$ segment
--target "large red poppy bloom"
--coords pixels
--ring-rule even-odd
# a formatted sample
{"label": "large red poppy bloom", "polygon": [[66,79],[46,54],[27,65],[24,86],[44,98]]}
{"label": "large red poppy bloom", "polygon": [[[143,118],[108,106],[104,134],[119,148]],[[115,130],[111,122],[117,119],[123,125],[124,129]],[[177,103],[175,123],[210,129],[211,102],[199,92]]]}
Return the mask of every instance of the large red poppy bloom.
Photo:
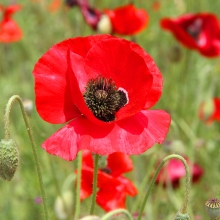
{"label": "large red poppy bloom", "polygon": [[199,112],[199,116],[201,120],[205,121],[206,124],[209,124],[213,122],[214,120],[219,121],[220,121],[220,98],[215,98],[206,102],[204,102],[200,105]]}
{"label": "large red poppy bloom", "polygon": [[[125,206],[126,200],[126,196],[134,196],[137,194],[137,190],[133,183],[128,179],[122,176],[123,174],[132,170],[133,166],[131,159],[126,155],[122,153],[116,152],[117,153],[110,154],[107,159],[107,164],[98,170],[98,189],[96,201],[98,205],[104,209],[104,210],[109,211],[119,208],[126,208]],[[81,185],[80,198],[82,200],[90,196],[92,193],[93,174],[94,172],[92,155],[90,151],[83,151],[83,163]]]}
{"label": "large red poppy bloom", "polygon": [[5,7],[4,8],[1,4],[0,7],[0,13],[2,13],[2,19],[0,22],[0,42],[7,43],[19,41],[22,37],[22,32],[20,28],[12,18],[11,18],[13,14],[21,9],[21,6],[17,4],[13,5],[12,5]]}
{"label": "large red poppy bloom", "polygon": [[53,46],[50,50],[45,53],[35,66],[33,72],[35,79],[36,107],[39,114],[46,121],[52,123],[69,123],[54,134],[41,145],[48,153],[57,155],[67,160],[74,160],[78,151],[86,149],[101,155],[106,155],[115,152],[122,152],[128,154],[139,154],[147,150],[156,143],[161,143],[167,134],[170,123],[170,116],[162,110],[147,110],[157,102],[161,95],[162,89],[162,76],[151,57],[141,48],[136,44],[126,40],[108,35],[95,35],[97,36],[81,37],[66,40]]}
{"label": "large red poppy bloom", "polygon": [[132,35],[138,33],[144,29],[147,25],[148,21],[149,20],[148,15],[144,9],[137,9],[133,4],[129,4],[114,9],[112,10],[106,10],[105,12],[110,18],[112,24],[113,32],[118,34],[125,35]]}
{"label": "large red poppy bloom", "polygon": [[[173,158],[171,159],[170,159],[162,169],[157,178],[156,183],[161,183],[165,187],[168,182],[170,182],[174,188],[179,186],[180,182],[180,179],[184,177],[185,175],[185,169],[183,164],[180,160]],[[192,166],[192,181],[193,183],[198,182],[203,174],[204,171],[203,170],[198,164],[194,163]],[[191,166],[191,165],[190,161],[186,158],[185,158],[189,166]]]}
{"label": "large red poppy bloom", "polygon": [[165,18],[161,20],[161,26],[165,29],[171,31],[178,40],[185,46],[191,49],[197,50],[203,55],[209,57],[214,57],[220,55],[220,32],[219,21],[217,17],[213,14],[209,13],[200,13],[198,14],[187,14],[175,19]]}

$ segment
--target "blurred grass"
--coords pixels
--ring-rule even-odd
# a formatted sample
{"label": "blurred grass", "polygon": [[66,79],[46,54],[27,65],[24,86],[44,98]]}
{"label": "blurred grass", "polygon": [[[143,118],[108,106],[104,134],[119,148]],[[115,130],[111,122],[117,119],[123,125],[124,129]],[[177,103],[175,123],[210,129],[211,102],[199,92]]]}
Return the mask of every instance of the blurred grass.
{"label": "blurred grass", "polygon": [[[204,11],[219,14],[220,1],[200,0],[196,1],[170,0],[161,0],[161,7],[159,11],[152,11],[152,1],[134,0],[135,6],[144,8],[148,11],[150,19],[148,27],[135,37],[137,43],[141,45],[153,58],[163,74],[164,80],[163,96],[153,109],[163,109],[170,112],[173,122],[166,140],[173,142],[177,140],[185,147],[178,147],[170,151],[166,151],[166,144],[156,145],[145,153],[139,156],[133,156],[134,166],[134,171],[126,175],[134,181],[138,188],[142,187],[146,190],[152,173],[155,169],[156,159],[162,158],[170,153],[178,153],[187,155],[191,160],[200,164],[206,170],[202,179],[198,184],[192,186],[190,208],[190,212],[207,219],[204,206],[204,202],[211,197],[215,197],[220,189],[219,185],[220,181],[219,145],[220,141],[219,130],[220,124],[216,122],[207,126],[198,119],[198,109],[201,102],[214,96],[220,96],[220,65],[219,58],[213,59],[207,59],[196,52],[187,50],[176,41],[171,34],[162,30],[159,25],[160,18],[167,16],[175,17],[187,12],[195,12]],[[0,44],[0,87],[1,93],[0,110],[0,116],[2,127],[0,131],[0,137],[3,138],[3,119],[4,109],[8,99],[15,94],[19,94],[21,98],[34,100],[34,80],[31,73],[36,62],[53,44],[68,38],[96,34],[84,22],[82,16],[77,8],[67,10],[63,5],[57,12],[51,13],[47,10],[48,1],[41,3],[34,3],[29,0],[22,0],[23,9],[13,16],[24,32],[24,36],[22,40],[16,43],[8,44]],[[28,137],[18,105],[14,105],[11,116],[11,135],[18,145],[20,156],[19,168],[11,182],[0,181],[0,190],[1,194],[0,205],[0,219],[9,220],[31,219],[36,220],[42,219],[42,206],[33,202],[40,194],[38,183],[35,172],[34,162]],[[30,120],[38,148],[38,153],[40,158],[50,211],[51,219],[56,219],[54,212],[54,202],[58,195],[52,174],[49,156],[55,169],[59,187],[61,187],[64,181],[76,168],[76,161],[68,162],[56,157],[47,154],[40,146],[42,142],[61,126],[48,124],[42,120],[34,109],[30,116]],[[183,184],[180,189],[174,191],[170,190],[165,191],[161,186],[155,188],[147,204],[144,219],[161,219],[168,220],[174,215],[181,203],[184,191]],[[93,0],[92,5],[102,9],[115,7],[127,3],[128,1],[121,1]],[[176,62],[171,61],[169,57],[173,55],[175,46],[181,51],[180,59]],[[83,201],[81,216],[88,214],[89,201]],[[127,198],[128,210],[132,210],[136,198]],[[145,186],[141,183],[147,174],[149,178]],[[103,215],[103,211],[97,206],[97,214]],[[3,0],[3,4],[7,5],[9,0]],[[142,197],[141,193],[137,198]]]}

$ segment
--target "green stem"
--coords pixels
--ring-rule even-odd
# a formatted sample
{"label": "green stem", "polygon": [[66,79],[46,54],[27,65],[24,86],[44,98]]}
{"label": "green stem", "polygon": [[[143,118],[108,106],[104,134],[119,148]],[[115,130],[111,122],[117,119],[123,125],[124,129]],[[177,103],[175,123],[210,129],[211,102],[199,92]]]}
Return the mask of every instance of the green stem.
{"label": "green stem", "polygon": [[80,210],[80,195],[81,183],[82,167],[82,152],[81,150],[78,154],[77,163],[77,182],[76,197],[76,204],[75,215],[74,219],[77,220],[79,218]]}
{"label": "green stem", "polygon": [[131,215],[127,210],[123,209],[117,209],[115,210],[114,210],[110,212],[109,212],[102,217],[101,220],[106,220],[111,217],[115,215],[116,214],[120,213],[124,213],[128,218],[129,220],[133,220],[132,216]]}
{"label": "green stem", "polygon": [[178,159],[182,161],[184,165],[186,173],[186,187],[183,201],[182,205],[180,209],[180,213],[185,214],[186,212],[188,202],[189,198],[190,181],[190,177],[189,168],[187,164],[185,159],[182,156],[174,154],[169,156],[165,157],[158,167],[155,174],[154,174],[153,178],[150,183],[148,190],[146,194],[140,210],[140,212],[137,220],[141,220],[142,215],[148,198],[153,187],[157,177],[161,169],[166,162],[170,159],[174,158]]}
{"label": "green stem", "polygon": [[54,165],[50,156],[49,157],[49,158],[51,170],[52,175],[54,183],[55,183],[55,187],[58,194],[63,204],[63,206],[64,210],[68,217],[69,215],[69,211],[65,200],[62,193],[57,179],[56,172],[54,166]]}
{"label": "green stem", "polygon": [[95,154],[94,169],[93,184],[93,190],[92,199],[90,212],[91,216],[94,212],[96,201],[97,187],[98,171],[98,165],[99,155],[97,154]]}
{"label": "green stem", "polygon": [[44,210],[45,218],[47,220],[49,220],[48,207],[47,209],[46,198],[46,194],[44,188],[41,170],[39,160],[38,158],[36,145],[34,140],[32,131],[30,126],[29,121],[27,116],[23,105],[22,100],[18,95],[13,95],[9,100],[6,106],[4,119],[5,127],[5,139],[9,139],[10,137],[10,132],[9,128],[10,124],[10,114],[12,106],[15,101],[18,101],[19,104],[22,112],[23,117],[27,130],[28,134],[31,144],[34,156],[36,167],[37,174],[40,186],[41,195],[42,197]]}

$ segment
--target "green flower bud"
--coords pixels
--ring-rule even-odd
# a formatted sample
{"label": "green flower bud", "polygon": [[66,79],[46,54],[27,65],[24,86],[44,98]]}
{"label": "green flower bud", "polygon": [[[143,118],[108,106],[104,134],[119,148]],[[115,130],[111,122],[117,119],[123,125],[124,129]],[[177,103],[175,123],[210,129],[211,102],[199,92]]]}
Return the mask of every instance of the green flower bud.
{"label": "green flower bud", "polygon": [[174,220],[190,220],[190,217],[188,213],[185,213],[183,214],[179,212],[177,213],[176,214],[174,218]]}
{"label": "green flower bud", "polygon": [[10,181],[13,177],[18,165],[19,161],[18,152],[16,144],[14,140],[12,139],[4,139],[0,141],[0,176],[2,179]]}
{"label": "green flower bud", "polygon": [[216,198],[212,198],[212,199],[207,200],[205,203],[207,213],[212,220],[214,220],[218,218],[216,217],[220,217],[220,200]]}

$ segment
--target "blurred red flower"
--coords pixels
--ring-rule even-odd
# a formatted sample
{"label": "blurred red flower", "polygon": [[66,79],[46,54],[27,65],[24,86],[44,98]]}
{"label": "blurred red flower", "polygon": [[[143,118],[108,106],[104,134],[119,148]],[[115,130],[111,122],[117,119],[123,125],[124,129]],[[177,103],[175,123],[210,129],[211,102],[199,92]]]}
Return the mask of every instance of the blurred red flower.
{"label": "blurred red flower", "polygon": [[175,19],[165,18],[161,19],[161,27],[172,32],[175,37],[185,46],[188,48],[193,49],[199,51],[203,55],[207,57],[214,57],[220,55],[220,32],[219,21],[217,17],[213,14],[209,13],[199,13],[197,14],[187,14]]}
{"label": "blurred red flower", "polygon": [[[185,175],[185,169],[183,164],[180,160],[173,158],[168,161],[167,161],[165,165],[161,170],[157,178],[156,183],[160,183],[163,184],[164,187],[166,187],[167,183],[170,182],[174,188],[178,187],[180,183],[180,179],[184,177]],[[202,168],[198,164],[194,163],[192,167],[192,182],[195,183],[200,180],[200,179],[204,172]],[[189,158],[185,158],[187,162],[188,165],[191,166],[191,162],[187,159]]]}
{"label": "blurred red flower", "polygon": [[116,152],[122,152],[128,154],[139,154],[145,151],[151,147],[156,143],[160,143],[164,140],[169,128],[170,122],[170,118],[169,114],[162,110],[147,110],[151,107],[159,100],[162,92],[162,76],[151,57],[140,47],[136,44],[126,40],[108,35],[97,35],[86,37],[80,37],[69,39],[55,45],[46,52],[39,60],[36,64],[33,72],[35,79],[36,106],[39,114],[46,121],[52,123],[64,123],[70,121],[67,125],[62,128],[45,141],[42,146],[48,153],[57,155],[67,160],[74,160],[78,151],[86,149],[101,155],[106,155]]}
{"label": "blurred red flower", "polygon": [[66,3],[71,7],[78,5],[82,13],[87,24],[89,24],[94,30],[98,30],[102,32],[114,34],[129,35],[133,35],[138,33],[144,29],[147,26],[149,18],[147,12],[143,9],[137,9],[133,4],[129,4],[122,6],[116,8],[111,10],[107,9],[102,12],[97,9],[93,8],[89,5],[88,0],[67,0]]}
{"label": "blurred red flower", "polygon": [[199,116],[201,120],[205,121],[206,124],[209,124],[213,122],[214,120],[219,121],[220,121],[220,98],[212,98],[214,99],[204,102],[202,102],[199,109]]}
{"label": "blurred red flower", "polygon": [[129,4],[114,9],[112,10],[105,10],[105,12],[110,18],[112,25],[113,33],[115,33],[123,35],[132,35],[138,33],[144,29],[147,25],[148,21],[149,20],[148,15],[144,9],[137,9],[133,4]]}
{"label": "blurred red flower", "polygon": [[56,12],[58,10],[61,5],[61,0],[52,0],[48,6],[49,11],[52,12]]}
{"label": "blurred red flower", "polygon": [[[123,174],[132,170],[133,166],[131,159],[126,155],[122,153],[116,152],[117,153],[110,154],[107,158],[107,165],[104,167],[99,169],[98,174],[98,189],[96,201],[98,205],[106,211],[110,211],[119,208],[125,208],[126,200],[126,196],[134,196],[137,194],[137,190],[133,183],[128,179],[122,176]],[[83,153],[83,163],[81,185],[80,198],[82,200],[88,197],[92,194],[93,174],[94,172],[92,155],[90,151],[85,150]]]}
{"label": "blurred red flower", "polygon": [[152,3],[152,7],[153,11],[159,11],[161,7],[161,3],[159,1],[155,1]]}
{"label": "blurred red flower", "polygon": [[0,22],[0,42],[5,43],[9,43],[19,41],[22,37],[22,32],[20,28],[15,21],[11,18],[13,14],[21,9],[21,5],[17,4],[13,4],[15,5],[10,5],[6,7],[5,7],[2,5],[0,5],[0,13],[2,13],[2,19]]}

